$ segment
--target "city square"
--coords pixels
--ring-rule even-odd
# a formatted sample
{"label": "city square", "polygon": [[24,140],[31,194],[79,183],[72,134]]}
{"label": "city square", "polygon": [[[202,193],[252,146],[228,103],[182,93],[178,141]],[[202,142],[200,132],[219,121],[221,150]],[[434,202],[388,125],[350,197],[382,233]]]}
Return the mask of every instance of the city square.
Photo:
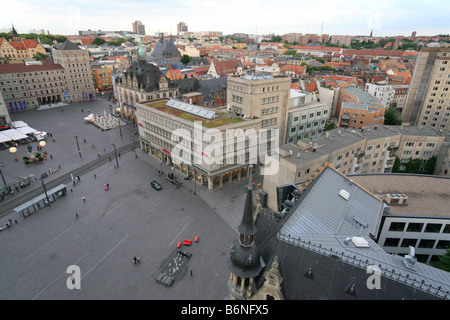
{"label": "city square", "polygon": [[[0,259],[3,273],[0,277],[1,299],[224,299],[227,294],[226,284],[229,274],[226,265],[226,258],[231,244],[237,237],[236,227],[241,220],[244,196],[243,188],[236,188],[230,185],[213,192],[202,186],[197,186],[195,196],[193,181],[185,181],[179,188],[157,174],[160,164],[137,148],[134,153],[131,147],[137,143],[133,128],[126,127],[103,131],[83,120],[87,112],[101,114],[110,108],[107,100],[102,99],[92,102],[82,102],[60,107],[14,115],[20,120],[37,129],[50,133],[56,141],[47,138],[47,145],[43,149],[53,156],[42,164],[25,165],[22,161],[14,162],[13,157],[21,156],[25,146],[19,145],[17,155],[13,155],[7,150],[1,150],[2,172],[23,176],[33,174],[37,177],[50,168],[59,170],[45,178],[45,183],[74,171],[81,166],[95,162],[99,162],[93,169],[79,176],[79,181],[74,185],[70,178],[66,182],[66,195],[25,219],[21,216],[8,213],[2,215],[2,228],[8,219],[17,220],[12,227],[1,232],[3,248]],[[178,242],[197,237],[198,241],[182,247],[193,254],[171,286],[166,286],[154,280],[157,274],[177,248]],[[71,275],[66,272],[68,267],[74,265],[80,268],[81,290],[69,290],[65,282]],[[106,159],[112,150],[111,143],[118,147],[131,146],[116,158]],[[43,190],[39,180],[35,180],[32,184],[14,195],[18,197],[27,192],[26,188]],[[163,186],[161,191],[154,190],[149,184],[155,179]],[[136,266],[132,260],[135,255],[140,255],[141,263]],[[78,135],[81,157],[78,151],[74,135]],[[104,184],[109,184],[110,189],[105,191]],[[7,199],[1,206],[15,200]],[[165,173],[172,168],[164,166]]]}

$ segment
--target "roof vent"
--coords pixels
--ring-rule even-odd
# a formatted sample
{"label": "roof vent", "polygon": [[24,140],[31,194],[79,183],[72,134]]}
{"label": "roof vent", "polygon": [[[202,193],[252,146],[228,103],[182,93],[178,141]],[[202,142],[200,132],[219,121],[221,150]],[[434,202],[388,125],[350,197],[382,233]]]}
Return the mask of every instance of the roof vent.
{"label": "roof vent", "polygon": [[343,189],[342,189],[339,191],[339,195],[345,199],[346,200],[348,200],[350,195],[349,192]]}
{"label": "roof vent", "polygon": [[352,237],[352,243],[357,247],[369,247],[369,245],[367,241],[362,237]]}

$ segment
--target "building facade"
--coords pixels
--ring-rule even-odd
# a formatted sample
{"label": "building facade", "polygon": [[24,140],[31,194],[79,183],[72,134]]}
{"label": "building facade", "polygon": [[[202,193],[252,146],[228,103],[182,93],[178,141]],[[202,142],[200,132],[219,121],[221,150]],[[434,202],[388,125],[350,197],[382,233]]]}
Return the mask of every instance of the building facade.
{"label": "building facade", "polygon": [[112,70],[111,68],[103,67],[98,67],[96,68],[92,68],[92,73],[94,86],[97,93],[107,92],[112,91],[113,87]]}
{"label": "building facade", "polygon": [[0,86],[5,103],[9,111],[13,112],[17,112],[29,109],[37,109],[40,105],[45,104],[57,103],[65,100],[65,93],[67,88],[65,82],[66,73],[64,68],[59,64],[49,60],[45,61],[36,61],[23,64],[0,64]]}
{"label": "building facade", "polygon": [[402,120],[416,126],[430,126],[439,131],[441,130],[445,135],[449,133],[450,103],[450,46],[433,48],[427,47],[423,47],[418,55],[406,103],[402,115]]}
{"label": "building facade", "polygon": [[259,119],[243,119],[228,111],[226,107],[214,108],[187,103],[176,99],[162,98],[146,101],[140,101],[136,103],[136,113],[140,138],[140,145],[142,150],[159,160],[162,168],[162,164],[169,166],[174,170],[194,179],[196,183],[206,185],[210,190],[222,187],[224,183],[230,183],[248,176],[249,172],[249,164],[255,163],[255,171],[258,166],[256,148],[261,147],[255,139],[250,138],[251,131],[259,133],[260,123]]}
{"label": "building facade", "polygon": [[385,108],[389,108],[391,105],[395,92],[393,86],[389,85],[380,85],[368,83],[366,83],[365,90],[367,92],[373,96],[381,100],[381,101],[385,107]]}
{"label": "building facade", "polygon": [[338,126],[343,128],[360,129],[368,125],[383,124],[384,122],[385,107],[381,100],[373,96],[367,92],[356,88],[349,87],[345,88],[340,88],[336,108],[336,115],[338,118]]}
{"label": "building facade", "polygon": [[29,61],[33,60],[33,57],[38,53],[46,54],[46,50],[39,44],[33,40],[28,40],[20,37],[16,31],[13,26],[13,37],[9,41],[3,38],[0,38],[0,59],[4,59],[8,63],[22,63],[25,61]]}
{"label": "building facade", "polygon": [[230,111],[247,119],[259,119],[260,123],[260,128],[269,129],[276,129],[279,133],[279,145],[283,144],[286,139],[287,121],[288,120],[290,92],[290,77],[277,77],[270,75],[262,75],[248,74],[241,76],[234,76],[228,77],[227,88],[227,101]]}
{"label": "building facade", "polygon": [[263,187],[268,194],[268,207],[274,211],[278,210],[276,187],[282,185],[293,183],[298,183],[309,180],[314,171],[325,161],[344,174],[371,173],[391,173],[397,156],[403,164],[408,162],[410,158],[419,158],[426,161],[434,155],[438,155],[444,142],[444,137],[430,128],[391,126],[372,125],[359,130],[343,129],[339,128],[326,132],[326,134],[314,139],[308,139],[299,141],[295,144],[290,143],[280,146],[279,163],[279,171],[277,175],[269,176],[264,176]]}
{"label": "building facade", "polygon": [[163,98],[170,98],[177,97],[179,93],[178,87],[174,82],[169,80],[154,64],[146,63],[145,58],[143,57],[131,65],[127,70],[123,72],[121,77],[117,77],[115,81],[116,90],[115,94],[117,98],[121,114],[121,118],[134,127],[138,124],[137,114],[136,116],[137,104],[140,101],[145,101]]}
{"label": "building facade", "polygon": [[319,136],[323,133],[325,126],[330,114],[330,108],[323,103],[315,101],[311,98],[308,97],[313,95],[311,94],[308,95],[297,90],[291,89],[290,98],[290,104],[288,118],[286,138],[285,143],[297,143],[297,141],[306,138],[315,138]]}
{"label": "building facade", "polygon": [[95,94],[95,90],[92,77],[92,72],[90,62],[90,58],[88,50],[83,50],[68,40],[67,40],[59,46],[52,49],[52,54],[54,62],[61,65],[64,69],[65,73],[64,87],[65,85],[64,100],[70,102],[86,101],[94,99]]}

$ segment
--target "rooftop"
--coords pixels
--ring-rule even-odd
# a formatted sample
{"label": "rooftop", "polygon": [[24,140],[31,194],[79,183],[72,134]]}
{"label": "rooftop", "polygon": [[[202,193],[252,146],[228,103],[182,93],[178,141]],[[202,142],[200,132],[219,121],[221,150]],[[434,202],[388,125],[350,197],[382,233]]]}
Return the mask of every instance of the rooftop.
{"label": "rooftop", "polygon": [[207,106],[190,104],[179,100],[171,99],[160,99],[156,100],[139,102],[146,106],[154,108],[158,110],[192,122],[197,121],[201,121],[203,126],[209,128],[213,128],[221,126],[246,121],[244,119],[227,112],[226,108],[212,108]]}
{"label": "rooftop", "polygon": [[362,185],[368,190],[377,195],[384,200],[386,194],[405,194],[408,198],[406,206],[396,205],[398,206],[391,205],[389,215],[396,215],[450,217],[450,213],[448,207],[450,196],[450,178],[441,176],[416,175],[404,174],[370,174],[358,175],[349,175],[353,181]]}
{"label": "rooftop", "polygon": [[[291,143],[279,146],[281,150],[288,154],[292,151],[292,155],[286,158],[289,162],[298,163],[307,162],[321,157],[325,155],[329,155],[333,156],[333,152],[341,149],[351,144],[364,140],[365,138],[357,134],[347,130],[337,128],[328,132],[328,135],[326,134],[312,140],[307,138],[297,142],[297,145]],[[296,157],[298,153],[300,153],[300,157]],[[315,147],[315,152],[312,151]]]}
{"label": "rooftop", "polygon": [[367,92],[356,88],[350,87],[345,87],[347,88],[342,88],[342,90],[346,91],[356,96],[359,101],[370,106],[379,106],[383,107],[384,106],[381,101],[377,98],[376,98]]}

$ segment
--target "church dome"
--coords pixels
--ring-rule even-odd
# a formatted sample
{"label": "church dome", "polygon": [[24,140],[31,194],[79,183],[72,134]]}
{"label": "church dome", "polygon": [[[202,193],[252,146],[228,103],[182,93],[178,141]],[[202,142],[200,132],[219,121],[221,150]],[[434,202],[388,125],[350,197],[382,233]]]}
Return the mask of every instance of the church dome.
{"label": "church dome", "polygon": [[259,275],[263,267],[261,263],[261,256],[258,247],[254,244],[249,247],[244,247],[236,240],[232,247],[230,252],[230,256],[227,262],[229,267],[230,271],[240,277],[244,278],[255,277]]}

